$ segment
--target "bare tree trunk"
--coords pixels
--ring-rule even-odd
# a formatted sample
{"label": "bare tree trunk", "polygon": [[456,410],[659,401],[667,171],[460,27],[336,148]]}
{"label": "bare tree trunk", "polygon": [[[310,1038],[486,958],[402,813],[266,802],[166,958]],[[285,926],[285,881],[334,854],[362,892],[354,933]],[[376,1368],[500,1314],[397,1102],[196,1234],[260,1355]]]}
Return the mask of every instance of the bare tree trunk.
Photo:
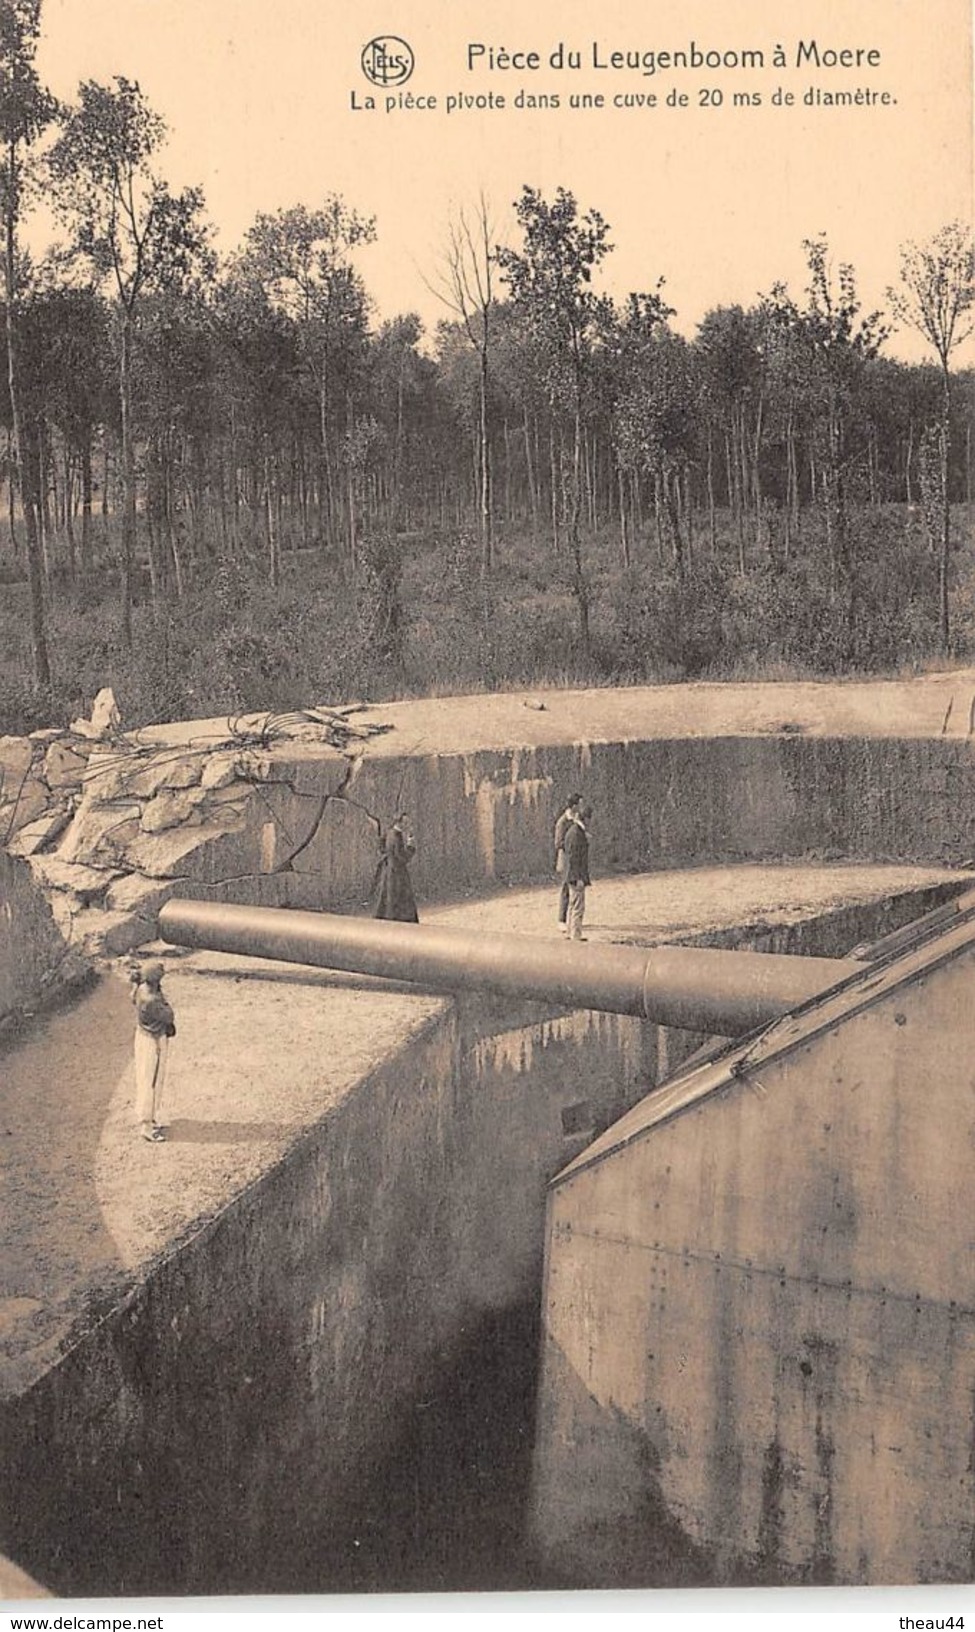
{"label": "bare tree trunk", "polygon": [[488,417],[488,346],[480,347],[479,367],[479,511],[481,538],[481,571],[486,574],[491,571],[494,563],[491,488],[491,468]]}
{"label": "bare tree trunk", "polygon": [[51,678],[45,627],[45,615],[39,546],[30,498],[24,478],[24,457],[17,369],[17,339],[15,319],[17,296],[15,259],[16,217],[18,186],[16,141],[8,143],[8,165],[5,220],[5,289],[8,391],[10,400],[13,438],[17,480],[25,522],[32,654],[34,679],[38,687],[49,688]]}
{"label": "bare tree trunk", "polygon": [[752,489],[755,514],[755,533],[756,547],[760,552],[762,543],[762,498],[761,473],[761,447],[764,416],[764,397],[760,397],[757,407],[752,450]]}
{"label": "bare tree trunk", "polygon": [[621,550],[623,568],[628,568],[631,564],[630,539],[627,522],[627,512],[624,474],[622,468],[617,464],[617,476],[619,511]]}
{"label": "bare tree trunk", "polygon": [[77,561],[76,538],[74,528],[74,502],[75,486],[73,461],[70,449],[66,442],[63,451],[63,508],[65,527],[65,533],[68,549],[68,568],[69,578],[73,581],[76,575]]}
{"label": "bare tree trunk", "polygon": [[663,523],[662,486],[660,472],[654,472],[654,517],[658,559],[662,566],[665,559],[665,544]]}
{"label": "bare tree trunk", "polygon": [[127,308],[123,313],[120,359],[120,395],[122,438],[123,521],[122,526],[122,634],[126,646],[132,646],[132,610],[134,583],[136,536],[136,507],[134,430],[132,422],[131,377],[132,312]]}
{"label": "bare tree trunk", "polygon": [[273,588],[278,588],[280,581],[280,569],[279,548],[271,487],[271,465],[270,454],[266,450],[263,467],[263,501],[266,541],[267,543],[270,581]]}
{"label": "bare tree trunk", "polygon": [[549,427],[549,449],[551,501],[552,540],[554,553],[558,555],[560,544],[559,521],[558,517],[559,483],[557,478],[554,419],[550,418]]}
{"label": "bare tree trunk", "polygon": [[539,504],[528,412],[526,405],[523,410],[523,430],[524,438],[527,482],[528,486],[532,533],[533,539],[537,537]]}
{"label": "bare tree trunk", "polygon": [[939,588],[940,622],[942,651],[946,655],[950,652],[951,642],[949,589],[950,543],[951,520],[950,513],[949,470],[950,420],[951,407],[949,366],[945,357],[944,362],[942,393],[942,419],[939,443],[942,497],[942,534],[939,570]]}
{"label": "bare tree trunk", "polygon": [[51,554],[51,518],[48,497],[48,477],[44,427],[42,422],[37,425],[35,434],[36,470],[34,487],[37,512],[43,576],[46,583],[50,582],[52,565]]}
{"label": "bare tree trunk", "polygon": [[[19,547],[15,523],[15,500],[16,492],[15,465],[11,451],[8,458],[7,473],[8,526],[12,552],[15,561],[19,552]],[[8,436],[8,450],[11,446],[13,436]]]}
{"label": "bare tree trunk", "polygon": [[573,568],[573,588],[579,612],[581,646],[584,659],[588,662],[591,654],[589,619],[589,594],[583,566],[581,543],[582,473],[582,409],[580,388],[577,382],[573,432],[572,487],[569,531]]}
{"label": "bare tree trunk", "polygon": [[713,426],[708,420],[706,477],[708,502],[708,530],[710,555],[714,558],[717,552],[716,519],[716,511],[714,487],[713,452]]}
{"label": "bare tree trunk", "polygon": [[92,475],[91,434],[89,430],[81,453],[81,521],[80,558],[82,573],[87,572],[92,567],[92,545],[91,526],[92,504]]}
{"label": "bare tree trunk", "polygon": [[739,406],[736,416],[737,426],[736,449],[736,476],[738,491],[739,572],[742,577],[746,574],[746,552],[745,515],[748,487],[747,445],[744,407]]}

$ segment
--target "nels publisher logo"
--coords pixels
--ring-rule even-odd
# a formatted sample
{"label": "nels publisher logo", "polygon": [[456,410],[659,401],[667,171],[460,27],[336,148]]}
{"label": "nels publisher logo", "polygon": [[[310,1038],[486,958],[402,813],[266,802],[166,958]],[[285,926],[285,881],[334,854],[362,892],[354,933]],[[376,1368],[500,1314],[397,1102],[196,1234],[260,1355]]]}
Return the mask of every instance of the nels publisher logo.
{"label": "nels publisher logo", "polygon": [[372,84],[382,87],[399,86],[405,84],[411,76],[414,66],[414,54],[407,42],[397,36],[381,36],[373,39],[363,48],[361,59],[362,72]]}

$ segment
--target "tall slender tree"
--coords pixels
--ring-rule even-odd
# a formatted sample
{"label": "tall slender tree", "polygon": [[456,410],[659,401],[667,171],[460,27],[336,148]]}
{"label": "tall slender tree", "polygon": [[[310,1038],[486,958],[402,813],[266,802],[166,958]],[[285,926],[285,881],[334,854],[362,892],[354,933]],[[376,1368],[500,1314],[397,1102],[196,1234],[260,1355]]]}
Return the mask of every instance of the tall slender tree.
{"label": "tall slender tree", "polygon": [[941,542],[939,573],[939,614],[942,648],[946,654],[950,648],[949,576],[951,523],[950,518],[949,472],[951,420],[951,353],[972,331],[975,320],[975,253],[971,231],[957,220],[943,227],[926,245],[907,244],[901,252],[901,286],[888,292],[895,318],[919,332],[936,353],[942,376],[941,412],[938,433],[940,462]]}
{"label": "tall slender tree", "polygon": [[166,133],[164,122],[149,106],[138,84],[118,75],[109,87],[90,80],[80,86],[78,105],[67,114],[61,134],[48,157],[58,209],[73,231],[73,252],[89,263],[97,279],[111,284],[118,304],[123,515],[122,534],[122,625],[125,642],[130,645],[136,541],[136,443],[132,397],[133,357],[140,304],[149,291],[180,288],[196,274],[212,269],[201,189],[187,188],[175,195],[153,167]]}
{"label": "tall slender tree", "polygon": [[334,193],[315,211],[300,205],[257,217],[246,238],[244,251],[238,263],[238,275],[256,279],[274,308],[286,313],[296,323],[306,364],[315,384],[318,403],[320,446],[320,511],[325,518],[324,537],[334,521],[335,493],[330,417],[337,397],[336,376],[350,352],[365,336],[367,299],[363,282],[350,257],[355,247],[375,241],[375,222],[350,208]]}
{"label": "tall slender tree", "polygon": [[486,574],[493,566],[494,542],[491,444],[489,420],[489,392],[490,366],[496,304],[493,287],[494,275],[493,230],[486,196],[481,192],[473,225],[463,208],[449,224],[443,274],[432,288],[459,320],[467,339],[478,359],[478,510],[481,541],[481,566]]}
{"label": "tall slender tree", "polygon": [[19,289],[17,237],[24,197],[25,162],[31,147],[56,116],[57,102],[40,84],[34,64],[40,29],[41,0],[0,0],[0,137],[4,146],[0,176],[4,213],[4,274],[8,388],[11,414],[14,464],[24,520],[30,603],[32,657],[35,682],[42,687],[50,684],[50,665],[46,639],[42,570],[36,508],[26,478],[18,365],[18,321]]}
{"label": "tall slender tree", "polygon": [[607,241],[609,226],[595,209],[580,217],[576,198],[564,188],[558,188],[554,200],[549,203],[538,190],[526,185],[514,207],[523,236],[522,250],[498,247],[496,258],[515,305],[521,308],[550,358],[550,387],[553,403],[561,396],[568,400],[572,426],[572,456],[568,530],[572,564],[572,590],[578,606],[583,656],[590,654],[590,592],[582,558],[581,537],[583,424],[592,344],[600,326],[605,324],[609,302],[592,289],[593,274],[612,247]]}

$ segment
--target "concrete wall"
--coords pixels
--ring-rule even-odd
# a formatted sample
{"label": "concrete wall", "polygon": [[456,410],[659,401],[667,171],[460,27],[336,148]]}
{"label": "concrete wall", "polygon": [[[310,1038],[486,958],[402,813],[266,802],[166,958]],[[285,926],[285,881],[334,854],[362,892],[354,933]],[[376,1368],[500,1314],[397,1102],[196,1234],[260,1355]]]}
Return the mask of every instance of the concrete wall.
{"label": "concrete wall", "polygon": [[623,1108],[627,1083],[633,1099],[645,1092],[652,1060],[644,1060],[646,1032],[634,1020],[585,1014],[542,1019],[447,1007],[445,1018],[368,1080],[257,1185],[154,1268],[123,1302],[97,1314],[60,1361],[28,1392],[2,1402],[0,1530],[9,1553],[47,1585],[63,1592],[227,1591],[243,1585],[267,1590],[316,1573],[327,1583],[329,1557],[343,1546],[345,1518],[413,1402],[483,1314],[523,1302],[539,1282],[545,1181]]}
{"label": "concrete wall", "polygon": [[20,1010],[83,978],[86,972],[84,961],[75,950],[70,950],[45,895],[32,878],[28,867],[0,850],[0,1025],[16,1016]]}
{"label": "concrete wall", "polygon": [[[345,1521],[416,1401],[485,1318],[537,1297],[542,1261],[545,1188],[549,1179],[703,1040],[620,1017],[555,1013],[487,1000],[443,1007],[443,1017],[359,1086],[271,1172],[159,1262],[123,1297],[95,1310],[44,1377],[0,1406],[0,1543],[45,1584],[64,1592],[206,1591],[324,1585],[349,1539]],[[911,912],[907,900],[790,928],[783,943],[822,953],[837,952]]]}
{"label": "concrete wall", "polygon": [[585,1584],[754,1581],[870,1584],[971,1580],[975,1566],[973,1439],[975,1384],[975,1283],[970,1196],[975,1104],[972,1097],[975,1018],[971,997],[975,958],[968,953],[680,1114],[556,1185],[551,1196],[544,1314],[545,1340],[533,1515],[539,1546],[552,1563]]}
{"label": "concrete wall", "polygon": [[597,874],[809,855],[880,860],[965,861],[975,853],[975,749],[968,739],[832,739],[784,733],[764,736],[586,743],[459,754],[366,754],[353,761],[317,747],[289,745],[246,755],[161,748],[153,759],[132,756],[96,775],[90,764],[78,808],[54,805],[15,836],[42,886],[70,922],[71,938],[84,952],[118,954],[153,937],[158,907],[174,892],[257,903],[359,910],[368,902],[377,858],[377,831],[367,812],[387,821],[402,806],[412,814],[419,846],[413,872],[420,905],[501,884],[550,879],[552,825],[568,791],[579,788],[594,805],[593,861]]}
{"label": "concrete wall", "polygon": [[400,806],[412,813],[419,847],[412,871],[420,900],[445,900],[467,889],[550,878],[552,825],[567,792],[580,788],[595,807],[592,850],[598,872],[633,872],[673,866],[817,855],[882,860],[961,861],[975,854],[975,749],[965,740],[830,739],[785,735],[777,737],[579,744],[547,749],[363,759],[347,790],[348,802],[321,799],[344,780],[335,760],[289,758],[279,749],[242,830],[211,839],[162,870],[188,893],[215,893],[253,902],[353,909],[367,901],[376,859],[376,838],[365,809],[387,818]]}

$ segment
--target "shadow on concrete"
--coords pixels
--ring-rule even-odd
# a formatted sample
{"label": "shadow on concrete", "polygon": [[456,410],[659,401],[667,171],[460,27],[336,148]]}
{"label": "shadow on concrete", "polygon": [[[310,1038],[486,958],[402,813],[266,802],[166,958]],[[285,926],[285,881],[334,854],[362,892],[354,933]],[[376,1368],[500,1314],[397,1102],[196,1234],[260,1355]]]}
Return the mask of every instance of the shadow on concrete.
{"label": "shadow on concrete", "polygon": [[384,1462],[338,1525],[332,1520],[325,1535],[311,1522],[284,1563],[279,1591],[386,1592],[492,1591],[559,1587],[562,1583],[553,1571],[543,1572],[525,1546],[536,1398],[539,1319],[535,1305],[522,1306],[482,1317],[416,1400]]}
{"label": "shadow on concrete", "polygon": [[0,1298],[37,1298],[50,1311],[82,1285],[105,1283],[120,1264],[116,1243],[103,1224],[95,1186],[96,1154],[116,1088],[131,1059],[133,1022],[128,984],[116,977],[107,977],[68,1003],[40,1017],[3,1046],[0,1073],[0,1207],[5,1221],[3,1262],[0,1268]]}

